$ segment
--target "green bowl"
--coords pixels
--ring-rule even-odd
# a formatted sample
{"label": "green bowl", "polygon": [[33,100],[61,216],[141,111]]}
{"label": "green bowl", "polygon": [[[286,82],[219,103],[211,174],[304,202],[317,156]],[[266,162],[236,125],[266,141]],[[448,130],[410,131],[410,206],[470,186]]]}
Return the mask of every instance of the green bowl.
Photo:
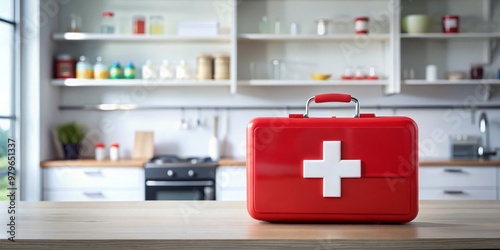
{"label": "green bowl", "polygon": [[425,33],[429,32],[433,24],[433,17],[426,15],[407,15],[409,16],[405,16],[402,20],[402,28],[404,32],[409,33]]}

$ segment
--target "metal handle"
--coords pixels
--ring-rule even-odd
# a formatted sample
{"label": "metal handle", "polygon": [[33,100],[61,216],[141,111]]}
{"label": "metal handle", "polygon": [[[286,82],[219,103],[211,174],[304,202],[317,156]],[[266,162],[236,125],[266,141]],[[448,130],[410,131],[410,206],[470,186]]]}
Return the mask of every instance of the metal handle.
{"label": "metal handle", "polygon": [[461,173],[465,172],[461,169],[451,169],[448,168],[444,169],[444,172],[453,173]]}
{"label": "metal handle", "polygon": [[161,187],[162,186],[171,187],[188,186],[186,187],[193,186],[211,186],[215,185],[213,181],[155,181],[150,180],[146,181],[146,186],[157,186]]}
{"label": "metal handle", "polygon": [[102,175],[102,171],[100,170],[96,170],[98,171],[84,171],[84,174],[87,175]]}
{"label": "metal handle", "polygon": [[104,197],[104,194],[101,192],[84,192],[83,194],[86,196],[97,196]]}
{"label": "metal handle", "polygon": [[455,195],[463,194],[466,192],[459,190],[444,190],[443,192],[444,194]]}
{"label": "metal handle", "polygon": [[329,93],[325,94],[319,94],[309,98],[307,102],[306,103],[306,108],[305,113],[302,117],[307,118],[309,117],[309,109],[310,103],[314,101],[315,103],[336,102],[343,102],[347,103],[350,102],[354,102],[355,104],[355,118],[360,117],[360,108],[359,101],[355,98],[350,95],[346,94],[334,93]]}

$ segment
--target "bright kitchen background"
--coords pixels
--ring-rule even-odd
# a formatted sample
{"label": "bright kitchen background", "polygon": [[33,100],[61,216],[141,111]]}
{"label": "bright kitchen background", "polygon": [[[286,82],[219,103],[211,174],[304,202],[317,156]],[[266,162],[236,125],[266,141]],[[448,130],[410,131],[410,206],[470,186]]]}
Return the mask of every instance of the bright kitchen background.
{"label": "bright kitchen background", "polygon": [[[261,16],[268,16],[271,23],[278,17],[286,33],[292,21],[300,24],[302,34],[314,34],[315,19],[324,18],[371,16],[388,10],[390,4],[401,3],[401,16],[417,13],[427,13],[437,17],[451,13],[460,14],[465,22],[476,23],[486,19],[498,23],[500,4],[495,0],[425,0],[421,1],[397,0],[359,0],[355,1],[327,0],[302,1],[296,0],[261,0],[251,1],[215,0],[122,1],[114,0],[46,0],[40,1],[26,0],[21,7],[23,24],[21,30],[22,67],[23,71],[22,110],[23,180],[31,186],[24,187],[23,200],[37,200],[40,196],[40,161],[54,159],[55,155],[50,132],[58,123],[75,120],[86,125],[92,133],[83,152],[84,156],[93,156],[93,143],[101,141],[108,145],[113,142],[120,142],[122,157],[129,157],[133,148],[134,132],[144,130],[155,131],[155,154],[204,155],[208,154],[208,142],[212,132],[212,118],[216,114],[221,117],[219,132],[223,141],[223,156],[233,158],[245,158],[245,126],[252,118],[262,116],[284,116],[291,112],[302,113],[303,109],[292,109],[288,107],[302,107],[309,96],[325,92],[349,92],[361,101],[362,112],[373,112],[379,115],[404,115],[413,118],[419,126],[421,157],[449,157],[449,135],[462,134],[479,134],[478,119],[480,112],[486,112],[490,121],[492,147],[500,146],[500,111],[496,109],[470,109],[470,105],[500,105],[497,85],[491,85],[491,96],[485,100],[485,85],[474,83],[458,85],[437,82],[423,85],[412,85],[400,79],[403,69],[413,68],[417,79],[424,79],[425,65],[436,64],[441,79],[448,70],[468,71],[473,62],[491,63],[485,67],[488,77],[495,77],[500,64],[499,52],[490,48],[490,39],[408,39],[399,37],[399,13],[394,13],[394,19],[378,30],[381,39],[371,39],[366,46],[353,44],[352,39],[333,39],[300,41],[288,37],[278,41],[252,38],[251,34],[257,33]],[[185,59],[194,71],[196,54],[225,52],[231,55],[231,80],[221,86],[205,86],[201,83],[190,86],[159,86],[150,89],[139,84],[127,87],[105,86],[72,87],[53,79],[52,64],[55,56],[67,52],[76,58],[83,54],[93,62],[97,56],[102,56],[106,63],[134,61],[138,68],[148,59],[157,64],[166,59],[175,65]],[[68,41],[64,39],[55,39],[52,35],[65,32],[69,26],[70,14],[74,13],[82,17],[82,27],[85,32],[94,33],[99,31],[100,17],[103,11],[113,11],[122,16],[161,14],[167,19],[166,31],[174,35],[176,21],[186,19],[217,19],[221,24],[221,39],[216,41],[106,41]],[[327,87],[310,80],[309,73],[330,72],[337,78],[346,65],[361,66],[377,65],[377,70],[387,78],[375,83],[350,84],[334,81]],[[282,59],[298,67],[286,73],[293,79],[257,81],[253,76],[249,66],[255,62],[268,62],[273,59]],[[164,107],[156,110],[106,111],[77,109],[99,104],[129,104]],[[176,124],[183,116],[182,107],[195,107],[184,111],[184,117],[193,124],[200,116],[203,126],[184,130],[176,129]],[[313,110],[313,116],[352,116],[353,109],[335,109],[330,110]],[[350,58],[346,57],[338,45],[347,43],[358,49]],[[379,106],[418,106],[412,109],[391,108],[363,109],[363,106]],[[11,128],[9,118],[1,126],[5,129]],[[249,107],[266,107],[271,109],[247,108]]]}

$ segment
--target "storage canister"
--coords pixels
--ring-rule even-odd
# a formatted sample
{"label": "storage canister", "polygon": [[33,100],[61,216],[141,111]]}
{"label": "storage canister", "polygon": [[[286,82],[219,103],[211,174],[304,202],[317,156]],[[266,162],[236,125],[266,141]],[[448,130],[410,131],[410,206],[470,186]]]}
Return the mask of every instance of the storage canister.
{"label": "storage canister", "polygon": [[214,79],[219,80],[228,80],[230,77],[230,62],[229,55],[225,54],[215,54],[214,57]]}
{"label": "storage canister", "polygon": [[97,143],[95,146],[95,157],[96,161],[102,161],[104,160],[106,155],[105,150],[105,144],[101,143]]}
{"label": "storage canister", "polygon": [[355,33],[358,34],[368,34],[368,28],[369,18],[367,17],[357,17],[355,20]]}
{"label": "storage canister", "polygon": [[197,58],[196,71],[196,78],[199,80],[205,80],[212,79],[213,70],[212,63],[212,58],[210,55],[204,54],[198,54]]}

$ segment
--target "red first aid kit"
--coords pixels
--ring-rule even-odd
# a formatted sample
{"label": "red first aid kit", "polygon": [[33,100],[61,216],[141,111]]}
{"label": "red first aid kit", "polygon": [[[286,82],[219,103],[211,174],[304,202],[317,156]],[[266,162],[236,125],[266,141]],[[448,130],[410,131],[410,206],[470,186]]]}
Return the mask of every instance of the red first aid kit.
{"label": "red first aid kit", "polygon": [[[268,221],[297,222],[350,222],[373,223],[402,223],[412,221],[418,213],[418,136],[417,125],[412,119],[405,117],[378,117],[373,114],[359,114],[359,103],[357,99],[346,94],[329,93],[314,96],[307,101],[305,114],[290,114],[288,118],[274,117],[255,118],[247,125],[247,210],[254,219]],[[317,103],[336,102],[355,102],[356,112],[353,118],[320,117],[316,118],[309,117],[309,105],[313,102]]]}

